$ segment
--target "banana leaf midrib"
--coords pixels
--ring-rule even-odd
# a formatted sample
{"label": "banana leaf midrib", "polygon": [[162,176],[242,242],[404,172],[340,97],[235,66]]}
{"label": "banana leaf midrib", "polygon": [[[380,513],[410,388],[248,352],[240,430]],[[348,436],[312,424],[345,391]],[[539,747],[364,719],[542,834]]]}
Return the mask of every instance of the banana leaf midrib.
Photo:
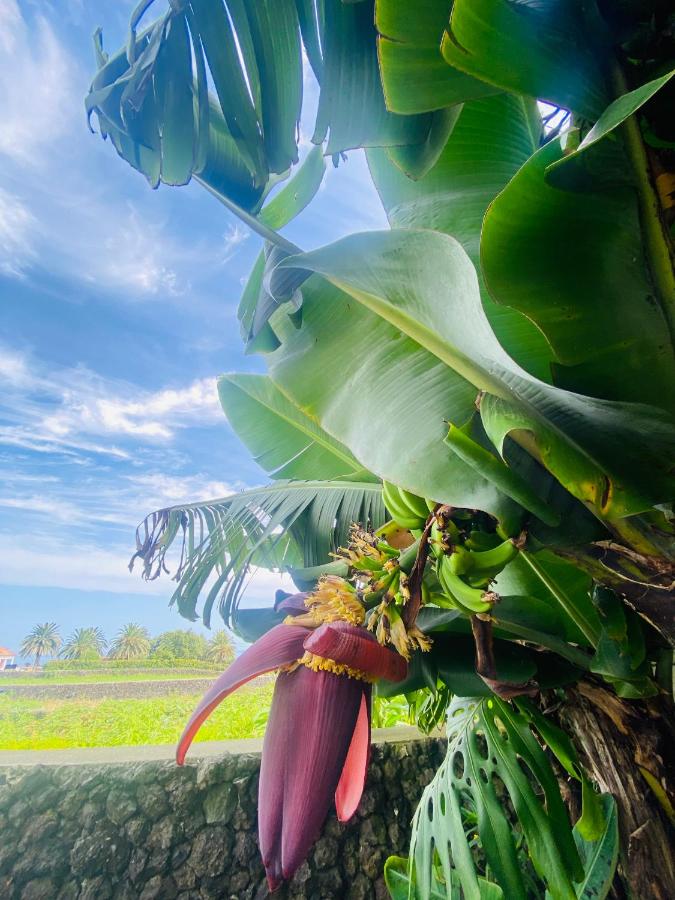
{"label": "banana leaf midrib", "polygon": [[[247,390],[241,382],[230,382],[246,393],[251,399],[272,414],[310,439],[310,443],[301,449],[292,459],[295,459],[315,444],[330,452],[347,465],[352,466],[354,471],[366,470],[353,455],[335,440],[331,441],[324,439],[320,429],[317,433],[307,428],[301,420],[290,417],[268,403],[262,398]],[[300,410],[301,414],[306,416],[310,421],[314,421],[306,412]],[[278,468],[285,468],[286,463]],[[285,399],[289,398],[281,392]]]}

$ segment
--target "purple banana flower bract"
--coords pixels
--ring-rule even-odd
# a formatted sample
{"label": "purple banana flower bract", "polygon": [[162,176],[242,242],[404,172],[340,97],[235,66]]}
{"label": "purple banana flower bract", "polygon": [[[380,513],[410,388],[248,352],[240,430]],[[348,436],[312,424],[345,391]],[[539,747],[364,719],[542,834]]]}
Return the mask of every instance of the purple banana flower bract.
{"label": "purple banana flower bract", "polygon": [[407,662],[395,652],[380,645],[366,629],[340,621],[328,623],[315,629],[289,624],[276,625],[240,656],[214,683],[201,700],[185,728],[176,753],[180,765],[200,725],[224,698],[257,675],[301,661],[306,652],[330,668],[336,663],[336,672],[301,664],[278,675],[263,746],[259,788],[259,834],[260,848],[271,891],[293,875],[314,843],[334,798],[339,820],[346,821],[355,813],[363,791],[369,757],[371,680],[401,681],[407,673]]}

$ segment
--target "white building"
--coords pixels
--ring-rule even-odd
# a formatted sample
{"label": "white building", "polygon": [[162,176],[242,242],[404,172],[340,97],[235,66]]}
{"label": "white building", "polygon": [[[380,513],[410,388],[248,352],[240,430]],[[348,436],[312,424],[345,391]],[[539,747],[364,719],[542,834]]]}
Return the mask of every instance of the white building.
{"label": "white building", "polygon": [[9,649],[4,647],[0,647],[0,671],[6,668],[6,666],[14,664],[15,658],[15,654]]}

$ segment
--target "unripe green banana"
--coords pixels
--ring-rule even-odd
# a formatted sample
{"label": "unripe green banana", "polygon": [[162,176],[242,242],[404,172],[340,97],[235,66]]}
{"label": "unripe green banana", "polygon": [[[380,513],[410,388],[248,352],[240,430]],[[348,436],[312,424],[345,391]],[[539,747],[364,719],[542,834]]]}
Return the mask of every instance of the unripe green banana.
{"label": "unripe green banana", "polygon": [[429,498],[424,498],[424,501],[426,505],[429,512],[434,512],[437,505],[438,505],[437,502]]}
{"label": "unripe green banana", "polygon": [[480,552],[492,549],[501,543],[500,537],[495,533],[490,533],[474,530],[472,530],[465,542],[466,547],[471,550]]}
{"label": "unripe green banana", "polygon": [[443,540],[443,533],[436,522],[434,521],[430,530],[429,543],[432,555],[438,559],[444,555]]}
{"label": "unripe green banana", "polygon": [[492,549],[483,551],[468,551],[471,556],[471,565],[469,570],[472,575],[488,574],[494,577],[500,572],[518,555],[519,551],[518,547],[510,540],[507,540]]}
{"label": "unripe green banana", "polygon": [[428,518],[429,513],[424,499],[400,487],[398,489],[401,498],[408,508],[411,514],[416,515],[425,520]]}
{"label": "unripe green banana", "polygon": [[395,522],[404,528],[411,529],[416,529],[420,527],[420,518],[416,515],[411,513],[395,485],[384,481],[382,485],[382,494],[385,505]]}
{"label": "unripe green banana", "polygon": [[492,603],[485,599],[485,592],[479,588],[472,588],[450,569],[450,557],[444,557],[438,562],[437,572],[440,583],[446,593],[457,603],[458,607],[469,614],[486,612],[491,609]]}
{"label": "unripe green banana", "polygon": [[461,545],[456,545],[452,553],[447,556],[449,570],[456,575],[462,575],[472,571],[473,567],[473,559],[475,555]]}

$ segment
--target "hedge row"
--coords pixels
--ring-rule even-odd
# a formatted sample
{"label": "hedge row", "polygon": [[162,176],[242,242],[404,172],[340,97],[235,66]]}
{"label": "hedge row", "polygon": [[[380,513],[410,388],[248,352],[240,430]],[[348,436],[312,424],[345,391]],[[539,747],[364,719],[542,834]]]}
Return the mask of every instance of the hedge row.
{"label": "hedge row", "polygon": [[47,662],[44,667],[44,671],[86,671],[107,670],[142,671],[163,669],[169,671],[177,669],[208,671],[221,671],[224,666],[220,663],[215,663],[207,660],[171,658],[153,658],[140,659],[110,659],[106,658],[94,659],[54,660]]}

